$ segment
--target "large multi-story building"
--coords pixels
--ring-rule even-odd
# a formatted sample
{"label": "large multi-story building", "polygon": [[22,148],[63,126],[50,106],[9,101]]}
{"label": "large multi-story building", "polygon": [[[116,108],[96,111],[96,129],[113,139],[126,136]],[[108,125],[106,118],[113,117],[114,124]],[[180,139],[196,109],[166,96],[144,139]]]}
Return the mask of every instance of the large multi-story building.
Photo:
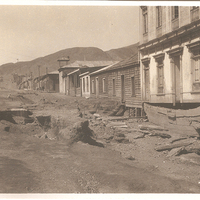
{"label": "large multi-story building", "polygon": [[141,90],[143,102],[168,104],[175,105],[179,105],[185,103],[200,103],[200,19],[199,15],[200,15],[199,7],[195,6],[190,7],[178,6],[141,6],[140,13],[140,44],[139,48],[140,52],[141,72]]}

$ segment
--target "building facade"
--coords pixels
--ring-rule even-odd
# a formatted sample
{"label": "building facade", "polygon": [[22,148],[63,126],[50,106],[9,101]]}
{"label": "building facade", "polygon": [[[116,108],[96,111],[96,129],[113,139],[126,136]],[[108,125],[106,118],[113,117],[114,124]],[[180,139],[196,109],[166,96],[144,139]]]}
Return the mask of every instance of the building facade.
{"label": "building facade", "polygon": [[61,91],[67,95],[74,96],[81,96],[81,95],[83,91],[81,87],[80,77],[79,75],[86,72],[91,72],[102,68],[114,62],[112,61],[75,61],[59,69],[60,70],[60,74],[59,79],[61,87],[62,85],[62,90],[59,91]]}
{"label": "building facade", "polygon": [[122,61],[118,62],[114,64],[97,71],[90,74],[90,84],[91,96],[94,97],[98,98],[107,97],[122,103],[125,104],[126,107],[139,108],[139,112],[141,112],[142,104],[141,100],[140,79],[140,65],[138,59],[138,54],[135,55]]}
{"label": "building facade", "polygon": [[175,105],[186,103],[200,103],[200,28],[199,7],[193,6],[194,7],[174,6],[141,6],[140,11],[140,45],[139,45],[141,69],[141,93],[143,102],[168,104],[176,106]]}

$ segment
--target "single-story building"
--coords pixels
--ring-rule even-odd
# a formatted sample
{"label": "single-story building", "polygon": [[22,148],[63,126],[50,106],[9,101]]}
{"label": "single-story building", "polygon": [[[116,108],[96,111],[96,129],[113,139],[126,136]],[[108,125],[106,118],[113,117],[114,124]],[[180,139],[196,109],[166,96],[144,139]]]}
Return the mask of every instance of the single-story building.
{"label": "single-story building", "polygon": [[140,90],[140,64],[138,58],[138,54],[136,54],[131,57],[122,61],[118,62],[114,64],[99,70],[92,73],[90,73],[90,83],[91,97],[101,98],[102,97],[107,97],[113,99],[122,103],[127,107],[134,108],[135,110],[138,114],[136,115],[141,115],[142,113],[141,88]]}

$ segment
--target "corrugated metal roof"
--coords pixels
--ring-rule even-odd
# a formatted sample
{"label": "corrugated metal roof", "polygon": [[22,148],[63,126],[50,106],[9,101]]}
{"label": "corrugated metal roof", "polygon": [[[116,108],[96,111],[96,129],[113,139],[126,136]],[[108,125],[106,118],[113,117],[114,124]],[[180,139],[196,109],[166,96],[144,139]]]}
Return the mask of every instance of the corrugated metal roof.
{"label": "corrugated metal roof", "polygon": [[104,66],[106,66],[114,63],[116,61],[76,61],[74,62],[69,64],[62,67],[62,69],[65,68],[77,68],[86,67],[84,66],[89,67]]}
{"label": "corrugated metal roof", "polygon": [[95,71],[91,73],[90,74],[90,75],[97,74],[101,72],[105,71],[115,65],[121,61],[116,61],[116,62],[99,70]]}
{"label": "corrugated metal roof", "polygon": [[121,61],[115,65],[108,69],[108,70],[112,70],[126,67],[137,64],[139,64],[138,55],[138,53],[126,59]]}
{"label": "corrugated metal roof", "polygon": [[138,55],[138,53],[136,53],[136,54],[124,60],[120,61],[115,64],[108,66],[100,70],[96,71],[92,73],[91,74],[91,75],[99,73],[106,71],[108,71],[122,68],[137,64],[139,64]]}

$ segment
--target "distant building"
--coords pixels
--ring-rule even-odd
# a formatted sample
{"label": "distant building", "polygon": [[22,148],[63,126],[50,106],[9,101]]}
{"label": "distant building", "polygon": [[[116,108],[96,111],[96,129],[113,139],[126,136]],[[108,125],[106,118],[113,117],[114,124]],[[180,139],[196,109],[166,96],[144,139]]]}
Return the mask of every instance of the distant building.
{"label": "distant building", "polygon": [[39,77],[36,77],[33,81],[34,89],[37,89],[42,90],[48,92],[59,92],[59,73],[58,71],[55,71],[51,72]]}
{"label": "distant building", "polygon": [[177,105],[185,103],[200,103],[200,28],[199,7],[197,6],[188,7],[178,6],[141,6],[140,13],[140,44],[139,48],[140,52],[141,72],[141,82],[142,98],[143,102]]}
{"label": "distant building", "polygon": [[76,96],[80,96],[81,94],[80,83],[80,79],[79,75],[84,72],[87,71],[87,68],[104,67],[114,62],[112,61],[75,61],[71,63],[60,68],[59,69],[59,80],[60,92],[69,95]]}

